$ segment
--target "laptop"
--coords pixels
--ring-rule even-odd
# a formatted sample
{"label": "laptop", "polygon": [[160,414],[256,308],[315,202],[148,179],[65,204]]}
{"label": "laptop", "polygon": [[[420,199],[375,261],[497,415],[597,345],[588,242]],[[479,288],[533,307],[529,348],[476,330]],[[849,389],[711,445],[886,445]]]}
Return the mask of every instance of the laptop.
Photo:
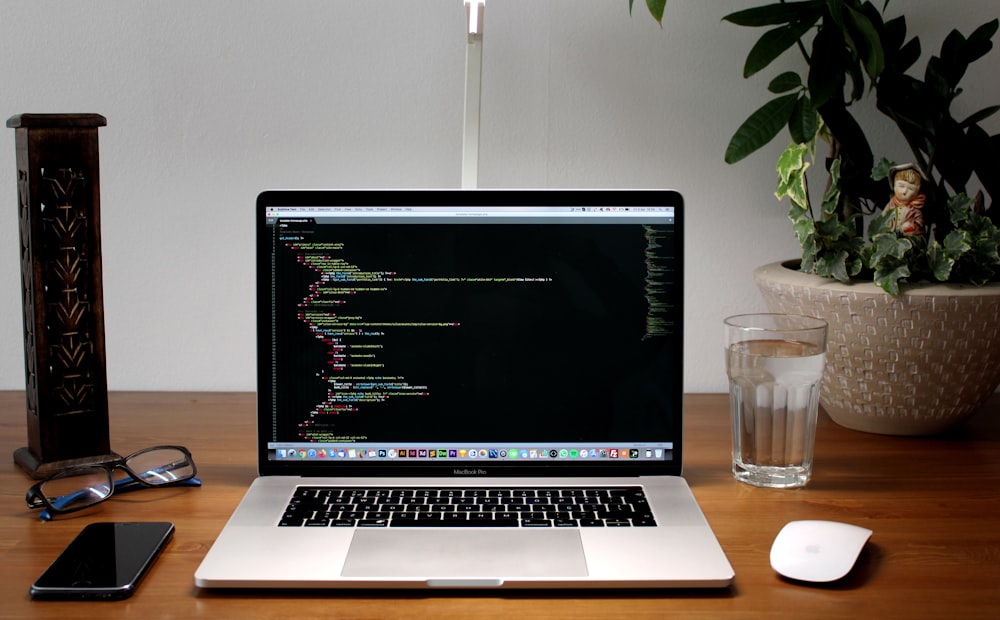
{"label": "laptop", "polygon": [[259,474],[195,573],[195,584],[207,588],[606,588],[726,587],[733,581],[733,569],[682,476],[683,203],[675,191],[489,190],[371,190],[367,191],[266,191],[257,199],[258,392],[257,401]]}

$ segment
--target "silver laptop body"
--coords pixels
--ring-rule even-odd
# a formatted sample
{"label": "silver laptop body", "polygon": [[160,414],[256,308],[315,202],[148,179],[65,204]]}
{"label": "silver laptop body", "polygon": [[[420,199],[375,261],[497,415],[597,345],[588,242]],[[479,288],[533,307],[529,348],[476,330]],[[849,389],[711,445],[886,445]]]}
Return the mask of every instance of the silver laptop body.
{"label": "silver laptop body", "polygon": [[523,588],[726,587],[733,581],[733,570],[682,476],[683,203],[674,191],[491,190],[264,191],[257,202],[258,344],[258,476],[195,573],[196,586],[227,588]]}

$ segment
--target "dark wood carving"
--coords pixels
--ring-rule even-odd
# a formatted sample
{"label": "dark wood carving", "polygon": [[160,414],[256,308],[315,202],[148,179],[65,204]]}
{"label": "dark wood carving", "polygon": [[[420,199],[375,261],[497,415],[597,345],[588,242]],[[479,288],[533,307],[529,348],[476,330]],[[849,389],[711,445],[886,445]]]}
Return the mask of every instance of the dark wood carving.
{"label": "dark wood carving", "polygon": [[100,223],[98,128],[107,124],[103,116],[92,114],[24,114],[8,119],[7,126],[15,129],[16,139],[26,382],[28,446],[15,451],[15,462],[35,478],[46,477],[66,467],[114,458],[110,449],[104,326]]}

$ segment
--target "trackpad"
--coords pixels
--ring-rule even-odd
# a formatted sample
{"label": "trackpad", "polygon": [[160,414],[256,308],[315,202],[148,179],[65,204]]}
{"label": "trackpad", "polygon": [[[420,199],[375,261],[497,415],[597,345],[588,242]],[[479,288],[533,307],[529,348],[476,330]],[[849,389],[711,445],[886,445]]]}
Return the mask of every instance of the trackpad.
{"label": "trackpad", "polygon": [[588,574],[581,540],[578,530],[431,530],[369,530],[359,529],[355,533],[341,574],[346,577],[390,577],[428,579],[451,578],[468,579],[565,576],[582,577]]}

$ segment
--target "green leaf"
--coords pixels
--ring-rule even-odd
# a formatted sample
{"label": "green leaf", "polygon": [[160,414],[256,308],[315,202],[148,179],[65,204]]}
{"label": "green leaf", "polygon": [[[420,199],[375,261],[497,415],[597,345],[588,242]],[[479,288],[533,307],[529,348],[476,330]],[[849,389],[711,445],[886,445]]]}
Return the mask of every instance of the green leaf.
{"label": "green leaf", "polygon": [[[662,26],[662,21],[665,9],[666,0],[646,0],[647,8],[654,19]],[[632,15],[634,0],[629,0],[628,4],[629,8],[629,15]]]}
{"label": "green leaf", "polygon": [[662,27],[662,21],[665,9],[666,0],[646,0],[647,7],[650,13]]}
{"label": "green leaf", "polygon": [[[863,264],[861,260],[855,260],[850,266],[849,270],[849,274],[851,278],[853,278],[859,275],[863,268]],[[863,240],[859,240],[863,246]]]}
{"label": "green leaf", "polygon": [[977,28],[967,40],[967,45],[964,51],[964,59],[966,63],[971,63],[977,60],[989,52],[992,48],[992,44],[991,39],[1000,27],[1000,20],[995,19]]}
{"label": "green leaf", "polygon": [[796,174],[793,178],[786,182],[781,180],[775,193],[779,199],[788,197],[793,204],[808,212],[809,203],[807,193],[805,187],[804,177]]}
{"label": "green leaf", "polygon": [[829,218],[818,222],[816,227],[817,233],[821,238],[834,242],[838,241],[845,238],[849,238],[853,233],[853,230],[843,222],[835,218]]}
{"label": "green leaf", "polygon": [[966,59],[968,46],[968,40],[957,30],[952,30],[946,37],[942,45],[940,57],[930,59],[935,63],[935,73],[943,79],[949,89],[956,88],[968,68],[968,63]]}
{"label": "green leaf", "polygon": [[873,239],[880,235],[891,233],[893,230],[891,226],[892,216],[891,212],[882,211],[882,212],[874,216],[869,224],[868,233],[870,239]]}
{"label": "green leaf", "polygon": [[841,251],[834,254],[824,256],[817,260],[815,269],[817,274],[826,277],[831,277],[843,282],[848,282],[849,279],[846,262],[848,257],[847,251]]}
{"label": "green leaf", "polygon": [[813,41],[811,57],[811,65],[807,79],[809,93],[813,104],[817,109],[821,109],[823,105],[836,96],[842,97],[845,79],[845,66],[841,57],[846,53],[842,46],[844,42],[838,38],[832,29],[824,28],[819,30]]}
{"label": "green leaf", "polygon": [[878,78],[885,66],[885,57],[880,37],[878,32],[870,20],[862,13],[848,6],[848,17],[855,28],[862,36],[863,48],[857,51],[864,61],[866,73],[873,79]]}
{"label": "green leaf", "polygon": [[1000,19],[996,18],[978,27],[968,39],[969,41],[980,40],[990,40],[1000,29]]}
{"label": "green leaf", "polygon": [[815,248],[809,249],[803,243],[803,249],[800,270],[806,273],[815,273],[815,265],[816,257]]}
{"label": "green leaf", "polygon": [[977,263],[964,272],[964,279],[974,286],[982,286],[990,282],[996,271],[985,265],[982,265]]}
{"label": "green leaf", "polygon": [[875,165],[872,171],[871,178],[876,181],[888,179],[890,170],[896,164],[883,156]]}
{"label": "green leaf", "polygon": [[815,250],[816,240],[816,230],[815,223],[811,218],[807,217],[798,216],[798,220],[790,211],[789,217],[794,221],[793,229],[801,245],[805,248],[807,243],[811,242],[813,250]]}
{"label": "green leaf", "polygon": [[786,182],[796,173],[801,174],[808,168],[809,163],[805,161],[805,156],[808,152],[808,145],[801,143],[792,143],[780,154],[776,169],[779,175],[779,179]]}
{"label": "green leaf", "polygon": [[787,123],[798,96],[794,94],[789,94],[774,99],[765,104],[751,115],[737,130],[730,142],[725,153],[725,161],[731,164],[741,160],[765,145],[771,141]]}
{"label": "green leaf", "polygon": [[1000,234],[1000,230],[986,218],[981,218],[984,222],[984,229],[979,236],[974,246],[976,252],[983,262],[1000,267]]}
{"label": "green leaf", "polygon": [[841,160],[837,158],[830,163],[830,186],[823,197],[822,210],[825,216],[833,215],[839,205],[841,191],[839,187],[840,177]]}
{"label": "green leaf", "polygon": [[808,210],[809,205],[808,192],[805,173],[811,164],[803,159],[808,149],[807,144],[794,144],[789,145],[779,158],[777,167],[779,182],[775,195],[779,200],[787,196],[794,205],[798,205],[802,210]]}
{"label": "green leaf", "polygon": [[918,38],[915,37],[898,49],[895,55],[894,61],[896,64],[896,70],[902,72],[906,71],[915,64],[922,54],[921,44]]}
{"label": "green leaf", "polygon": [[928,249],[927,254],[928,264],[936,280],[944,282],[948,280],[951,274],[955,261],[954,259],[949,257],[940,244],[935,241],[931,243]]}
{"label": "green leaf", "polygon": [[824,0],[815,0],[808,2],[786,3],[782,2],[738,11],[725,16],[723,20],[740,26],[757,27],[791,23],[795,21],[811,20],[815,22],[822,15]]}
{"label": "green leaf", "polygon": [[852,86],[850,101],[860,101],[863,97],[865,93],[866,82],[865,79],[865,73],[859,65],[850,65],[845,75],[850,75]]}
{"label": "green leaf", "polygon": [[844,3],[840,0],[827,0],[827,9],[832,22],[841,28],[844,28],[844,19],[843,15]]}
{"label": "green leaf", "polygon": [[780,181],[777,189],[775,195],[780,199],[787,196],[793,204],[807,211],[809,207],[809,202],[807,188],[804,174],[796,173],[786,181]]}
{"label": "green leaf", "polygon": [[810,143],[814,141],[820,125],[819,116],[815,109],[812,106],[807,96],[801,96],[796,102],[788,122],[788,127],[793,141],[799,143]]}
{"label": "green leaf", "polygon": [[991,116],[1000,110],[1000,105],[995,105],[983,109],[970,116],[960,123],[960,127],[965,128],[977,123]]}
{"label": "green leaf", "polygon": [[767,66],[779,56],[795,44],[807,32],[812,28],[813,24],[808,22],[794,22],[790,24],[773,29],[764,33],[751,49],[747,57],[744,68],[744,77],[748,78]]}
{"label": "green leaf", "polygon": [[912,242],[904,237],[898,237],[893,234],[882,234],[873,239],[874,252],[872,260],[874,266],[878,267],[879,263],[888,258],[903,259],[905,255],[913,246]]}
{"label": "green leaf", "polygon": [[929,59],[925,68],[924,81],[930,93],[942,100],[948,100],[952,86],[953,81],[956,85],[961,77],[954,77],[956,70],[951,64],[944,61],[940,58],[935,56]]}
{"label": "green leaf", "polygon": [[956,227],[961,226],[974,215],[973,206],[975,201],[966,194],[962,193],[951,197],[948,202],[950,221]]}
{"label": "green leaf", "polygon": [[796,73],[792,71],[788,71],[779,75],[769,83],[768,90],[775,94],[780,94],[801,88],[803,87],[801,77]]}
{"label": "green leaf", "polygon": [[908,277],[911,275],[908,267],[905,265],[889,266],[884,268],[876,269],[874,277],[875,283],[892,296],[899,296],[899,281]]}
{"label": "green leaf", "polygon": [[956,260],[972,249],[972,240],[971,236],[966,230],[956,229],[950,232],[946,237],[943,244],[943,249],[946,255],[951,259]]}

